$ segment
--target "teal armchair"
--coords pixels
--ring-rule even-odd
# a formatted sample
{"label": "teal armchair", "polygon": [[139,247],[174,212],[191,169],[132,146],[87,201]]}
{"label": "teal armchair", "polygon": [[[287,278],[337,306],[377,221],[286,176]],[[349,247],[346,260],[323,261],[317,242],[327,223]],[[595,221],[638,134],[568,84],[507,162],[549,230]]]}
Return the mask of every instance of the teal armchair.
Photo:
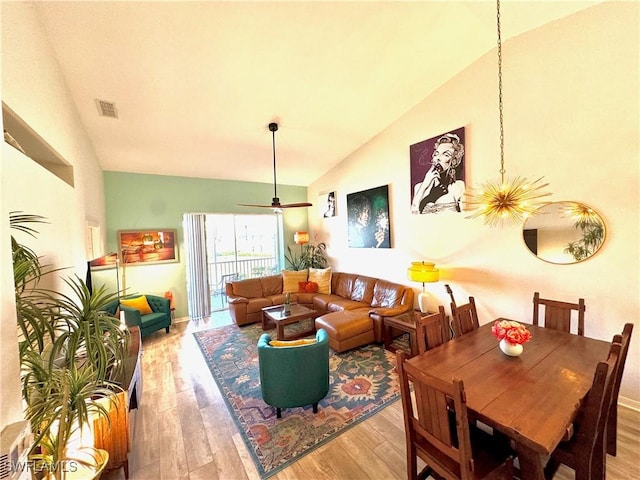
{"label": "teal armchair", "polygon": [[[105,310],[112,315],[116,314],[118,307],[124,312],[125,322],[127,326],[139,326],[142,337],[147,336],[164,327],[168,334],[172,322],[170,304],[170,300],[163,297],[152,295],[144,295],[153,313],[142,315],[140,311],[134,308],[120,304],[119,300],[112,302],[105,307]],[[123,298],[130,298],[139,297],[142,295],[131,295]]]}
{"label": "teal armchair", "polygon": [[261,387],[263,399],[267,404],[276,407],[277,418],[281,418],[281,409],[309,405],[313,405],[313,412],[317,414],[318,402],[327,395],[329,388],[329,340],[327,332],[323,329],[319,329],[316,333],[316,343],[289,347],[275,347],[268,344],[271,340],[269,333],[262,334],[258,342],[258,353]]}

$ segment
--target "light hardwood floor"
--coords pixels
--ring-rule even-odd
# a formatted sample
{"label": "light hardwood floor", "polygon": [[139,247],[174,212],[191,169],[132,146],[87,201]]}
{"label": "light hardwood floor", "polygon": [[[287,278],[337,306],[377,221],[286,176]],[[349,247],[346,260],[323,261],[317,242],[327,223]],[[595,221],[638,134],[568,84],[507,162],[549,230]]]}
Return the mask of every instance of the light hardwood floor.
{"label": "light hardwood floor", "polygon": [[[136,428],[129,460],[130,480],[150,479],[165,480],[259,479],[256,469],[192,335],[193,331],[212,328],[231,323],[228,313],[221,312],[206,320],[175,323],[168,335],[163,330],[143,340],[143,391],[140,409],[136,415]],[[379,413],[356,426],[272,477],[276,480],[301,479],[406,479],[405,444],[401,402],[397,401]],[[618,455],[607,459],[607,477],[611,480],[640,479],[640,412],[620,407]],[[103,474],[105,480],[124,480],[124,472],[121,468]],[[563,466],[556,476],[559,480],[574,479],[573,471]]]}

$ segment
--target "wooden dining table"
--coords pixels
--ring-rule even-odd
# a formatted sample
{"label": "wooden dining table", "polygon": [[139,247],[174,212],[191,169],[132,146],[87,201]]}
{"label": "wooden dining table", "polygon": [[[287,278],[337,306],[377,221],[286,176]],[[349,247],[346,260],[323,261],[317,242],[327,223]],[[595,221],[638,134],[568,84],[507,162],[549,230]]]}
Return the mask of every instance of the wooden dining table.
{"label": "wooden dining table", "polygon": [[525,344],[523,353],[516,357],[508,357],[498,348],[498,340],[492,335],[490,323],[408,360],[421,371],[449,382],[454,377],[463,380],[468,408],[478,420],[505,434],[515,442],[522,479],[544,479],[543,469],[549,457],[570,427],[584,398],[590,389],[597,363],[606,360],[611,343],[531,325],[525,325],[531,333],[531,339]]}

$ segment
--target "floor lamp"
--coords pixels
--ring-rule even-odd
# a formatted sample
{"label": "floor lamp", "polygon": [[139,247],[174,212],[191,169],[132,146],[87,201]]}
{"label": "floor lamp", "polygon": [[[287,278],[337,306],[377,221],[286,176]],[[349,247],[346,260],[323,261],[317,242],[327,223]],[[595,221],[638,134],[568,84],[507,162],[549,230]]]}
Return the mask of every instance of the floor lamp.
{"label": "floor lamp", "polygon": [[439,270],[435,267],[435,263],[423,262],[412,262],[411,266],[408,268],[407,273],[408,278],[413,281],[422,283],[422,291],[418,296],[418,302],[421,313],[427,313],[428,294],[425,290],[425,283],[430,283],[439,281]]}

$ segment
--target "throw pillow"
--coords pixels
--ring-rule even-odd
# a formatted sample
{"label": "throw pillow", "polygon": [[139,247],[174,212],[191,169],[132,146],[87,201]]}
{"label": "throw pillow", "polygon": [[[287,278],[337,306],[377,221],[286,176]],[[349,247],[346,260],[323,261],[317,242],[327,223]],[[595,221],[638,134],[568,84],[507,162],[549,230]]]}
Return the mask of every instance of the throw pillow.
{"label": "throw pillow", "polygon": [[294,293],[298,292],[299,282],[306,282],[308,273],[306,269],[298,271],[283,270],[282,272],[283,286],[282,293]]}
{"label": "throw pillow", "polygon": [[328,268],[322,269],[310,268],[308,280],[314,282],[318,284],[318,292],[324,294],[331,294],[331,276],[332,274],[331,267],[326,267]]}
{"label": "throw pillow", "polygon": [[137,309],[141,314],[141,315],[145,315],[153,313],[153,311],[149,305],[145,295],[138,297],[134,298],[122,299],[120,301],[121,304],[131,308]]}
{"label": "throw pillow", "polygon": [[316,293],[318,290],[318,284],[315,282],[306,281],[308,282],[299,282],[298,291],[298,292],[303,293]]}
{"label": "throw pillow", "polygon": [[275,347],[291,347],[308,345],[317,343],[315,339],[298,339],[300,340],[283,341],[275,340],[271,340],[269,343],[270,346]]}

